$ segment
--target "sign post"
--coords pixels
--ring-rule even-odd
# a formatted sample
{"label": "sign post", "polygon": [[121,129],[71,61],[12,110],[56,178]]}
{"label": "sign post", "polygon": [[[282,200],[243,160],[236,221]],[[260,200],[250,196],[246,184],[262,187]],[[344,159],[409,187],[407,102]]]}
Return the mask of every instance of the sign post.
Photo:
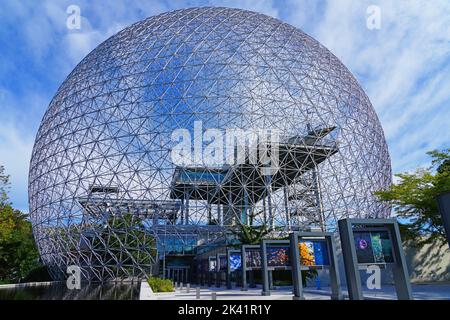
{"label": "sign post", "polygon": [[246,275],[247,271],[253,271],[251,270],[261,269],[261,253],[259,245],[242,245],[241,250],[241,260],[242,268],[241,266],[242,274],[242,286],[241,291],[248,291],[247,277]]}
{"label": "sign post", "polygon": [[301,273],[302,270],[315,270],[325,268],[329,269],[331,289],[332,293],[331,298],[334,300],[341,300],[342,298],[338,268],[334,238],[332,233],[320,232],[294,232],[290,234],[291,261],[294,295],[293,300],[304,300],[303,287],[303,283]]}
{"label": "sign post", "polygon": [[211,287],[213,282],[214,274],[216,273],[217,263],[217,257],[215,256],[209,256],[208,259],[208,286]]}
{"label": "sign post", "polygon": [[276,270],[291,270],[290,257],[289,240],[263,240],[261,243],[261,263],[262,271],[263,285],[262,296],[270,296],[270,282],[272,281],[271,276],[269,279],[269,271]]}
{"label": "sign post", "polygon": [[227,289],[232,289],[231,279],[232,275],[232,272],[239,271],[237,270],[242,270],[242,254],[241,250],[231,249],[227,249],[227,264],[226,277]]}
{"label": "sign post", "polygon": [[221,287],[223,274],[227,273],[228,266],[227,268],[228,262],[228,254],[226,253],[218,253],[216,257],[217,264],[216,269],[216,287]]}
{"label": "sign post", "polygon": [[398,224],[395,219],[343,219],[338,221],[339,230],[346,274],[347,284],[350,300],[364,300],[359,272],[360,269],[366,269],[372,265],[392,265],[395,285],[397,296],[399,300],[412,300],[411,286],[401,241]]}

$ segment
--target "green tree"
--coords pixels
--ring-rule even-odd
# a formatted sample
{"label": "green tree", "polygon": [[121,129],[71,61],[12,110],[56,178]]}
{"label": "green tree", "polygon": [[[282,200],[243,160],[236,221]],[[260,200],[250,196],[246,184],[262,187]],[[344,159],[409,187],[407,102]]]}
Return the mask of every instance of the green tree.
{"label": "green tree", "polygon": [[2,204],[0,207],[0,281],[5,282],[19,282],[26,277],[29,272],[39,265],[38,258],[39,257],[32,233],[31,223],[27,220],[27,216],[18,210],[13,209],[9,204]]}
{"label": "green tree", "polygon": [[249,245],[253,245],[260,244],[264,237],[270,233],[270,231],[265,225],[259,226],[251,226],[239,223],[236,228],[231,230],[232,233],[236,235],[239,240],[241,244]]}
{"label": "green tree", "polygon": [[257,226],[258,225],[253,225],[254,219],[256,216],[255,210],[251,210],[248,215],[248,224],[245,222],[239,221],[235,227],[230,231],[237,237],[241,244],[248,245],[253,245],[260,244],[263,239],[271,232],[270,228],[265,224]]}
{"label": "green tree", "polygon": [[33,237],[31,224],[28,220],[27,215],[18,210],[14,209],[9,202],[8,196],[9,182],[9,176],[5,174],[3,166],[0,166],[0,282],[6,283],[13,282],[19,282],[26,277],[29,272],[39,265],[38,260],[38,252]]}
{"label": "green tree", "polygon": [[7,175],[6,176],[4,167],[0,165],[0,204],[4,204],[7,203],[8,199],[8,192],[7,192],[9,188],[9,179],[10,179],[9,175]]}
{"label": "green tree", "polygon": [[414,172],[410,173],[401,173],[394,175],[398,178],[398,182],[393,184],[388,190],[379,191],[375,193],[381,201],[385,201],[391,204],[399,218],[400,229],[404,240],[411,240],[414,245],[419,246],[436,241],[445,242],[445,232],[440,214],[439,213],[436,198],[439,194],[450,191],[450,149],[445,149],[441,151],[431,151],[427,153],[432,159],[432,164],[429,168],[423,169],[418,169]]}

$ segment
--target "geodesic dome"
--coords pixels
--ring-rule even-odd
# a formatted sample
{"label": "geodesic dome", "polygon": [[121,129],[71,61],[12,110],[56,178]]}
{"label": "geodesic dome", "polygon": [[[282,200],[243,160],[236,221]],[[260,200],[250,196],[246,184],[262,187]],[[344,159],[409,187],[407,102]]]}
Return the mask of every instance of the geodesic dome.
{"label": "geodesic dome", "polygon": [[[67,265],[78,265],[87,279],[113,279],[154,273],[161,252],[191,249],[223,237],[224,231],[240,224],[264,225],[282,232],[314,225],[333,231],[338,219],[346,217],[387,217],[390,209],[376,200],[372,193],[389,186],[391,179],[390,160],[382,128],[367,96],[346,67],[322,45],[298,29],[268,16],[244,10],[224,8],[194,8],[165,13],[139,22],[121,31],[101,44],[79,63],[61,86],[46,111],[37,135],[30,165],[29,186],[30,215],[41,256],[55,278],[63,278]],[[201,135],[207,128],[280,131],[279,172],[271,175],[261,174],[261,165],[248,163],[248,158],[240,165],[206,165],[202,162],[185,165],[173,162],[174,130],[184,129],[195,139],[195,122],[202,124]]]}

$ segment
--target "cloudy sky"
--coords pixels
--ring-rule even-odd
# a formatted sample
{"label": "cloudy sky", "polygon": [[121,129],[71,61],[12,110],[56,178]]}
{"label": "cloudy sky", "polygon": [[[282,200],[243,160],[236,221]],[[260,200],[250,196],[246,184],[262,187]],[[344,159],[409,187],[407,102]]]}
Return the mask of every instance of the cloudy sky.
{"label": "cloudy sky", "polygon": [[[211,5],[244,8],[267,14],[294,25],[318,40],[334,53],[347,66],[360,82],[373,103],[385,131],[392,159],[394,172],[408,171],[428,163],[426,151],[450,146],[450,0],[412,0],[408,1],[376,0],[288,0],[194,1],[162,0],[112,1],[90,0],[1,0],[0,17],[0,162],[11,176],[12,183],[10,196],[15,207],[28,211],[27,194],[27,181],[29,161],[35,135],[42,117],[54,93],[65,78],[81,59],[105,39],[132,23],[153,15],[180,8]],[[77,5],[81,10],[81,30],[69,30],[66,25],[67,9],[70,5]],[[375,4],[381,11],[381,29],[367,29],[368,8]]]}

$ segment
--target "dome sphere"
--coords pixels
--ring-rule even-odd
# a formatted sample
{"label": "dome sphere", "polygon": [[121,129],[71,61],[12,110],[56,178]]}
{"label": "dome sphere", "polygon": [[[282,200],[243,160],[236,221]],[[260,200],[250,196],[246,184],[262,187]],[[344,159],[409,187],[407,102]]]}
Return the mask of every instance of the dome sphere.
{"label": "dome sphere", "polygon": [[[390,159],[382,128],[368,97],[347,68],[324,46],[297,28],[262,14],[238,9],[205,7],[179,10],[154,16],[127,27],[98,46],[77,65],[58,90],[45,113],[35,141],[30,168],[29,181],[30,214],[35,237],[43,260],[55,278],[63,278],[68,265],[78,265],[87,279],[108,279],[154,273],[163,249],[163,237],[171,237],[187,248],[218,239],[225,228],[240,222],[244,198],[235,195],[231,203],[203,195],[191,195],[190,201],[173,193],[174,178],[181,166],[173,161],[173,132],[181,128],[193,133],[195,122],[201,122],[203,129],[271,129],[280,131],[283,137],[311,137],[313,133],[334,143],[337,149],[298,175],[293,176],[281,187],[271,187],[271,198],[265,190],[250,200],[255,219],[245,224],[267,223],[266,208],[271,205],[271,225],[282,232],[317,224],[327,230],[334,230],[338,219],[346,217],[388,217],[391,209],[375,199],[373,192],[388,187],[391,182]],[[237,219],[225,220],[225,212],[238,213]]]}

